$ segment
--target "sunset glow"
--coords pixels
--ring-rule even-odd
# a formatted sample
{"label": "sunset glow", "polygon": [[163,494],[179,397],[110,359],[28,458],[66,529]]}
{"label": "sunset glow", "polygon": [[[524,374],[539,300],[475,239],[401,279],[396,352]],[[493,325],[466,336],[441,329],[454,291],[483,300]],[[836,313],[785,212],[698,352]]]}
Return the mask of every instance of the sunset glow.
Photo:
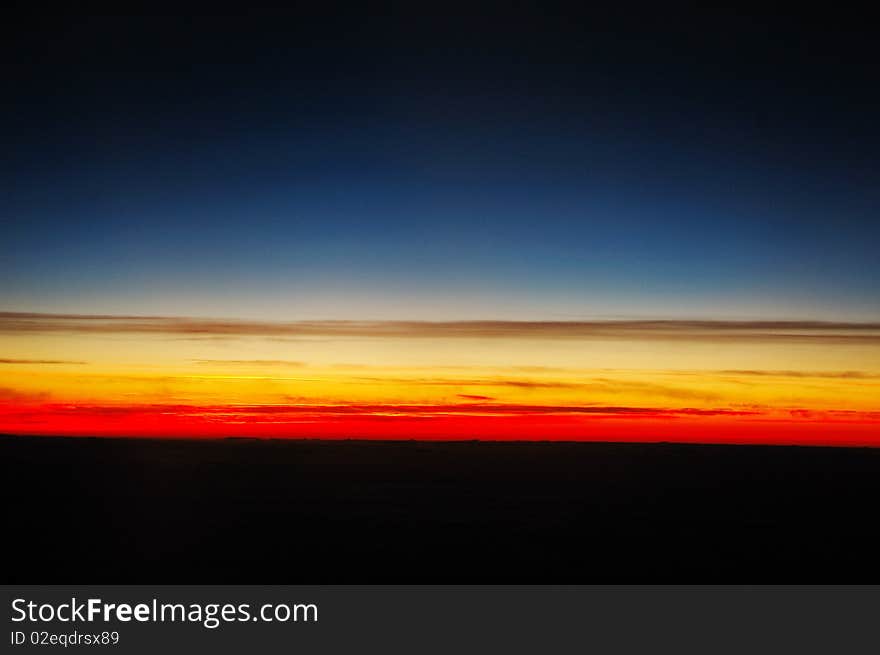
{"label": "sunset glow", "polygon": [[417,321],[254,321],[179,318],[5,313],[0,316],[0,349],[16,356],[2,359],[3,383],[0,393],[0,431],[24,434],[178,437],[273,437],[312,438],[579,440],[880,445],[880,325],[862,323],[678,321],[602,321],[582,322],[498,321],[421,322]]}
{"label": "sunset glow", "polygon": [[175,21],[98,17],[14,27],[16,73],[4,173],[0,257],[0,433],[51,435],[251,436],[299,438],[621,440],[880,445],[880,200],[875,35],[818,49],[827,37],[783,39],[790,17],[772,29],[762,20],[709,19],[706,29],[675,19],[658,32],[655,20],[622,13],[623,39],[610,19],[567,17],[539,6],[503,9],[503,17],[436,25],[433,14],[395,23],[371,7],[330,13],[327,35],[308,21],[267,21],[268,37],[233,15]]}

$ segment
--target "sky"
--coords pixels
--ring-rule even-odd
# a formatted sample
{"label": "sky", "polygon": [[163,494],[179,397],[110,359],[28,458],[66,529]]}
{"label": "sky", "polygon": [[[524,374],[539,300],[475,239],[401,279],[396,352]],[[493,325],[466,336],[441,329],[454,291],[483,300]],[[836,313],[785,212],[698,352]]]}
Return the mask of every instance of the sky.
{"label": "sky", "polygon": [[614,439],[862,444],[880,442],[880,255],[877,45],[868,27],[839,15],[785,16],[695,10],[687,14],[568,11],[542,3],[490,11],[385,5],[357,10],[233,16],[19,16],[5,28],[3,67],[14,93],[1,110],[5,146],[0,191],[0,431],[17,433],[197,436],[246,435],[300,437]]}

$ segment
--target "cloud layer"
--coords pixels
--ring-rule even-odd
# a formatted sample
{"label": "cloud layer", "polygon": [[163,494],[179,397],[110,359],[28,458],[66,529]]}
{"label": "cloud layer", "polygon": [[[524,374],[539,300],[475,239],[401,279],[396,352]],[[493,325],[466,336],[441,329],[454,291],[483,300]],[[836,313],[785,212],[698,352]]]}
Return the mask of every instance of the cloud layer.
{"label": "cloud layer", "polygon": [[0,333],[58,333],[97,334],[130,333],[202,338],[236,337],[309,338],[463,338],[486,339],[504,338],[563,339],[644,339],[667,340],[753,340],[816,341],[824,343],[859,343],[880,344],[880,323],[867,322],[797,321],[633,320],[585,321],[318,321],[280,322],[176,317],[0,312]]}

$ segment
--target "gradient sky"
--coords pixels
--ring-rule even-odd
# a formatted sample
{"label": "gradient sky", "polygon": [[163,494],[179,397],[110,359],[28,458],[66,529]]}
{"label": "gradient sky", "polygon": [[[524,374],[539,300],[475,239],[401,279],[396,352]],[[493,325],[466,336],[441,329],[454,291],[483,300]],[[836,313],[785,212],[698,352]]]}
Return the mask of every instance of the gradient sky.
{"label": "gradient sky", "polygon": [[[846,423],[850,442],[877,441],[880,300],[880,136],[876,38],[867,27],[840,18],[697,12],[686,16],[567,13],[544,7],[462,15],[387,7],[344,13],[218,17],[22,17],[6,27],[4,66],[15,94],[2,110],[4,135],[0,268],[0,402],[7,403],[0,431],[64,431],[73,404],[95,413],[74,431],[128,432],[97,410],[171,412],[229,425],[221,408],[302,412],[302,407],[360,407],[364,416],[381,415],[377,407],[407,406],[411,421],[393,435],[468,436],[460,424],[425,419],[457,404],[505,405],[510,421],[476,434],[624,438],[595,420],[586,428],[584,407],[604,407],[617,418],[633,410],[684,422],[715,416],[729,427],[652,428],[640,437],[762,440],[753,416]],[[447,325],[457,321],[500,321],[504,327],[464,338]],[[324,321],[378,321],[366,332],[341,335]],[[673,320],[666,327],[608,324],[597,334],[593,321]],[[565,407],[566,427],[550,426],[539,407]],[[132,329],[107,316],[158,316]],[[185,422],[155,427],[157,435],[197,429]],[[387,321],[429,322],[403,332]],[[575,322],[560,332],[545,329],[548,322]],[[801,440],[836,440],[828,430]],[[212,320],[191,333],[193,316]],[[303,320],[321,325],[303,337]],[[467,415],[500,413],[482,406]],[[295,422],[285,413],[278,432]]]}

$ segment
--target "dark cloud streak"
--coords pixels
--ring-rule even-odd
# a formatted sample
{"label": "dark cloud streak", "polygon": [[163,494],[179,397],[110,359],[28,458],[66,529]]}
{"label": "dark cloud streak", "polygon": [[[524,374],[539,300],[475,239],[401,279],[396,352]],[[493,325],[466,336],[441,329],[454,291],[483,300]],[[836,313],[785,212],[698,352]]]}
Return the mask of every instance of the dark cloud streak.
{"label": "dark cloud streak", "polygon": [[35,333],[111,334],[118,333],[152,334],[176,338],[287,337],[412,338],[462,338],[485,339],[503,338],[562,339],[622,339],[717,341],[782,341],[880,344],[880,322],[792,321],[633,320],[585,321],[348,321],[341,320],[284,322],[144,316],[77,315],[0,312],[0,333],[12,334]]}
{"label": "dark cloud streak", "polygon": [[767,377],[815,378],[846,379],[852,379],[856,380],[865,379],[880,379],[880,375],[858,371],[808,371],[786,370],[754,370],[746,369],[742,370],[735,369],[731,370],[723,370],[716,372],[723,375]]}
{"label": "dark cloud streak", "polygon": [[4,358],[0,359],[0,364],[19,365],[84,365],[88,362],[69,360],[53,360],[31,359]]}
{"label": "dark cloud streak", "polygon": [[[448,404],[403,404],[357,403],[330,405],[290,404],[270,405],[208,405],[158,404],[111,405],[63,404],[42,405],[41,410],[53,414],[61,414],[118,416],[153,413],[187,415],[208,415],[218,417],[226,415],[299,415],[310,416],[357,415],[415,416],[472,415],[507,416],[544,415],[596,415],[644,417],[711,416],[740,416],[761,414],[755,410],[719,408],[663,408],[653,407],[586,405],[537,405],[483,402]],[[12,400],[19,399],[13,395]]]}

